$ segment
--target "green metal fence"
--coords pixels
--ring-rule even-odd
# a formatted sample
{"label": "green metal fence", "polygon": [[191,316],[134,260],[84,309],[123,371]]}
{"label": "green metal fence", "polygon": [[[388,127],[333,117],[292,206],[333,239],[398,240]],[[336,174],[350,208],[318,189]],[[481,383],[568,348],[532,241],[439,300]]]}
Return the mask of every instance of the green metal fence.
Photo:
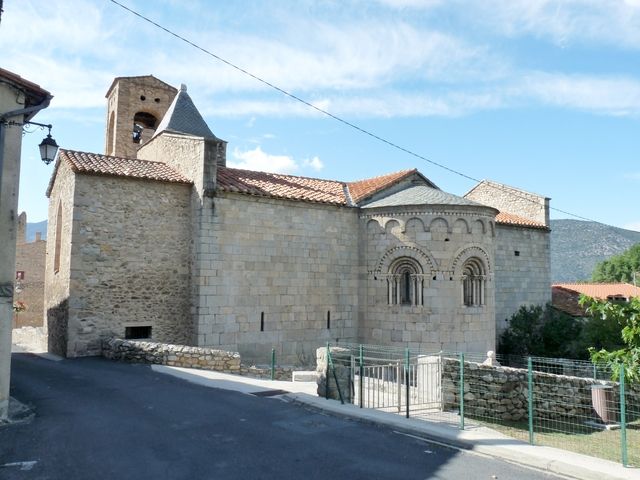
{"label": "green metal fence", "polygon": [[570,360],[533,357],[487,359],[485,354],[425,351],[368,345],[338,344],[328,348],[330,360],[328,374],[330,383],[339,384],[342,399],[365,408],[372,408],[431,421],[454,423],[462,429],[485,425],[515,438],[537,445],[547,445],[619,462],[627,466],[640,466],[640,386],[611,381],[611,370],[606,366]]}

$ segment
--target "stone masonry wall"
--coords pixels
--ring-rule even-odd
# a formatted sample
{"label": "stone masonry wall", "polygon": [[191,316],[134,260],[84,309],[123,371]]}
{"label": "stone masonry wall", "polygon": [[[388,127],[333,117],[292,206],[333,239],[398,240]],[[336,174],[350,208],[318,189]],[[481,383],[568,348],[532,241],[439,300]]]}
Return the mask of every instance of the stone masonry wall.
{"label": "stone masonry wall", "polygon": [[357,331],[358,287],[359,266],[357,213],[355,209],[254,197],[236,194],[218,193],[215,199],[213,223],[208,240],[208,266],[201,271],[200,319],[198,326],[198,346],[213,346],[240,351],[244,360],[267,364],[272,347],[277,349],[278,362],[300,366],[313,364],[315,349],[326,342],[355,340]]}
{"label": "stone masonry wall", "polygon": [[[241,358],[239,353],[207,348],[168,344],[139,340],[126,340],[114,338],[109,338],[102,341],[102,355],[111,359],[136,363],[158,364],[171,366],[209,370],[242,375],[256,378],[271,379],[271,368],[266,366],[249,366],[241,364]],[[291,381],[294,368],[285,366],[274,366],[274,380]]]}
{"label": "stone masonry wall", "polygon": [[[50,352],[63,356],[67,356],[67,344],[68,304],[70,280],[70,268],[74,210],[73,206],[75,187],[75,177],[66,162],[62,162],[57,169],[55,185],[50,193],[48,215],[47,247],[45,265],[45,282],[44,305],[46,321],[45,328],[48,333],[49,343],[48,347]],[[60,245],[59,254],[60,255],[59,268],[55,268],[56,245],[58,241]]]}
{"label": "stone masonry wall", "polygon": [[508,325],[507,321],[521,306],[538,305],[543,306],[551,300],[550,241],[550,233],[545,230],[502,225],[497,225],[495,257],[496,311],[496,328],[499,335]]}
{"label": "stone masonry wall", "polygon": [[154,130],[144,129],[142,143],[137,144],[132,141],[132,133],[135,113],[145,112],[154,116],[157,120],[156,127],[157,127],[177,93],[176,89],[150,76],[142,77],[127,77],[116,79],[116,83],[108,94],[108,99],[106,125],[105,154],[135,158],[137,149],[151,136]]}
{"label": "stone masonry wall", "polygon": [[241,369],[240,355],[236,352],[231,352],[220,350],[137,340],[126,340],[115,338],[109,338],[102,341],[102,355],[107,358],[135,363],[145,363],[211,370],[229,373],[239,373]]}
{"label": "stone masonry wall", "polygon": [[484,180],[466,194],[465,198],[475,201],[482,204],[494,207],[501,211],[511,213],[532,220],[549,227],[549,199],[539,195],[494,182]]}
{"label": "stone masonry wall", "polygon": [[126,327],[151,326],[151,340],[163,342],[189,344],[192,337],[192,327],[190,313],[190,185],[90,175],[77,175],[74,214],[73,256],[70,268],[70,292],[68,331],[68,356],[100,355],[101,339],[112,336],[124,337]]}
{"label": "stone masonry wall", "polygon": [[14,300],[22,301],[26,304],[27,310],[14,314],[14,328],[19,328],[25,326],[43,326],[44,304],[44,285],[46,250],[46,241],[37,239],[32,243],[18,242],[16,249],[16,272],[24,272],[24,279],[16,280],[19,292],[15,290]]}
{"label": "stone masonry wall", "polygon": [[[360,328],[360,336],[365,343],[391,345],[427,351],[480,351],[493,350],[495,342],[494,261],[493,209],[457,206],[439,207],[421,206],[363,210],[360,219],[364,244],[363,251],[367,273],[362,300],[363,318]],[[407,257],[419,263],[424,273],[423,305],[389,305],[387,281],[390,266],[397,259]],[[462,266],[469,257],[478,257],[484,265],[486,274],[483,304],[478,306],[464,306],[462,291]]]}
{"label": "stone masonry wall", "polygon": [[[522,421],[528,418],[528,381],[527,370],[507,367],[485,365],[473,362],[465,362],[464,406],[466,415],[493,418],[500,421]],[[592,412],[591,385],[615,385],[613,399],[619,406],[618,385],[606,381],[537,372],[533,372],[533,392],[535,420],[552,420],[582,424],[587,419],[597,419]],[[442,384],[445,410],[458,410],[460,401],[460,373],[458,360],[444,358]],[[627,401],[635,405],[640,405],[640,386],[629,386]]]}

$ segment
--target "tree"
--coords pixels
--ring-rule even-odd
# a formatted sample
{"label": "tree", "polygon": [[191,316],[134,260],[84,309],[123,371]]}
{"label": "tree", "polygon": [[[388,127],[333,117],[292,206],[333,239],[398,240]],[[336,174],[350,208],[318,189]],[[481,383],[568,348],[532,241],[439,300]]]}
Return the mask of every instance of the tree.
{"label": "tree", "polygon": [[597,264],[592,274],[592,280],[596,282],[617,282],[632,283],[634,272],[640,272],[640,243],[633,246],[622,254],[614,256],[604,261]]}
{"label": "tree", "polygon": [[586,308],[587,313],[592,316],[594,320],[617,322],[621,329],[620,333],[623,347],[613,350],[609,350],[605,348],[598,349],[594,347],[589,348],[591,359],[594,363],[605,363],[611,368],[613,381],[620,378],[621,367],[624,366],[626,380],[636,383],[640,382],[640,298],[636,297],[629,302],[614,302],[595,299],[582,295],[580,299],[580,305]]}
{"label": "tree", "polygon": [[567,358],[584,359],[588,358],[588,345],[584,344],[582,332],[584,328],[583,322],[557,310],[550,305],[544,306],[523,306],[508,320],[509,326],[500,336],[498,350],[499,354],[525,356],[530,355],[537,356]]}

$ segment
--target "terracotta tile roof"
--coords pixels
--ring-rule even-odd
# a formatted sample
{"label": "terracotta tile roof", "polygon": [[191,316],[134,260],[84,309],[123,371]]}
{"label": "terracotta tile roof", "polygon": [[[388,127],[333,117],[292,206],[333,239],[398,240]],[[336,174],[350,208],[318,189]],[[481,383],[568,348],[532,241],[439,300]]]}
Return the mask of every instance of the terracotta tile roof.
{"label": "terracotta tile roof", "polygon": [[354,203],[359,203],[359,201],[411,175],[417,173],[417,169],[413,169],[409,170],[405,170],[384,175],[368,179],[347,183],[350,195]]}
{"label": "terracotta tile roof", "polygon": [[580,317],[586,316],[586,312],[578,303],[580,294],[584,294],[591,297],[603,300],[612,297],[622,297],[627,298],[640,297],[640,287],[635,287],[632,285],[623,283],[613,284],[556,284],[552,285],[552,303],[553,307],[570,315]]}
{"label": "terracotta tile roof", "polygon": [[519,226],[542,229],[548,230],[548,227],[541,223],[513,214],[505,212],[499,212],[496,218],[496,223],[498,224]]}
{"label": "terracotta tile roof", "polygon": [[48,197],[53,186],[59,163],[63,161],[67,162],[73,171],[77,173],[83,173],[124,177],[178,183],[192,183],[191,181],[164,163],[121,157],[116,157],[84,152],[60,149],[56,166],[47,190]]}
{"label": "terracotta tile roof", "polygon": [[566,284],[556,284],[552,285],[552,289],[561,289],[575,292],[599,299],[605,299],[614,296],[620,296],[626,298],[640,297],[640,287],[636,287],[630,284],[624,283],[609,283],[605,284],[599,283],[588,283],[574,284],[568,283]]}
{"label": "terracotta tile roof", "polygon": [[273,173],[253,171],[231,168],[219,167],[217,174],[217,186],[219,190],[223,191],[286,199],[325,203],[340,205],[348,205],[347,197],[345,191],[345,184],[341,182]]}

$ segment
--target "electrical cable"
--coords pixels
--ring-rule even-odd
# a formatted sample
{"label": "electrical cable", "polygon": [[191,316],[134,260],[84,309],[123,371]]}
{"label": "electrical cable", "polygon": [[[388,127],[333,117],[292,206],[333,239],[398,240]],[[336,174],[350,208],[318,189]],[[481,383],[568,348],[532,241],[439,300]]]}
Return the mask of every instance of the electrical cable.
{"label": "electrical cable", "polygon": [[[384,138],[311,103],[258,76],[182,36],[115,0],[109,1],[148,23],[217,60],[278,92],[323,114],[359,132],[402,152],[466,179],[481,184],[481,180],[437,162]],[[538,202],[524,195],[513,192],[511,188],[493,183],[485,183],[485,185],[538,205]],[[548,206],[551,210],[583,220],[606,225],[602,222],[595,220],[554,207]]]}

